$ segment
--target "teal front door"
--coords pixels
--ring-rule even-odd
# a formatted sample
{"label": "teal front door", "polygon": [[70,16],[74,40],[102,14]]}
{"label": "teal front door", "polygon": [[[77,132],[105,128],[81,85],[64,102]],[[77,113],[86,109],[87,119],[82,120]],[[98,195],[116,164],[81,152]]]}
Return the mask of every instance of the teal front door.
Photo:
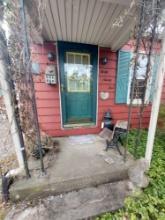
{"label": "teal front door", "polygon": [[63,42],[59,41],[58,44],[58,48],[60,71],[61,97],[62,111],[63,125],[73,124],[77,124],[94,123],[96,122],[96,114],[97,82],[97,75],[98,53],[98,47],[93,45],[73,43]]}

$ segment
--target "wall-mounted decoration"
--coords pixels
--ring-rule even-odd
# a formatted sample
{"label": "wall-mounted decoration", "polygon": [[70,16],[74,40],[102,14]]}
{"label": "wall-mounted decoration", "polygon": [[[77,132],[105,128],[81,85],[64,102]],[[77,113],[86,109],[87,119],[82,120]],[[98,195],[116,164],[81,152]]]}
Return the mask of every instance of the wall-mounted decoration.
{"label": "wall-mounted decoration", "polygon": [[32,73],[37,75],[40,74],[40,64],[35,62],[32,62],[31,67],[31,71]]}
{"label": "wall-mounted decoration", "polygon": [[56,65],[49,65],[46,67],[45,74],[45,82],[48,84],[54,85],[57,84],[57,70],[55,66]]}
{"label": "wall-mounted decoration", "polygon": [[100,98],[103,100],[107,100],[108,99],[110,94],[108,93],[110,92],[100,92]]}
{"label": "wall-mounted decoration", "polygon": [[56,57],[55,53],[53,52],[48,52],[47,57],[49,61],[55,61]]}

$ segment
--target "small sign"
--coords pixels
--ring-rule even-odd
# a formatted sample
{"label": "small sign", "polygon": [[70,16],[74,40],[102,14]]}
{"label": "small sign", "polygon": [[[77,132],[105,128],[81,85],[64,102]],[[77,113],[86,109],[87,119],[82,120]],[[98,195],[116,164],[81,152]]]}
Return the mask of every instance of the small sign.
{"label": "small sign", "polygon": [[48,65],[45,72],[45,82],[48,84],[54,84],[52,85],[57,84],[57,78],[56,67],[53,65]]}

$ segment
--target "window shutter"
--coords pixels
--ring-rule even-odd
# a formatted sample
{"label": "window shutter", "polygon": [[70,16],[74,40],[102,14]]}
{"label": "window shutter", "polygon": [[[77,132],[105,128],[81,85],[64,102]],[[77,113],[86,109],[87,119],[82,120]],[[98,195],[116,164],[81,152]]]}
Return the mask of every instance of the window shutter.
{"label": "window shutter", "polygon": [[154,59],[154,62],[152,72],[151,86],[150,89],[150,98],[149,99],[151,103],[153,101],[153,97],[155,90],[155,84],[157,71],[159,64],[160,58],[161,57],[157,55]]}
{"label": "window shutter", "polygon": [[128,84],[129,82],[129,75],[130,69],[129,71],[130,64],[131,54],[130,52],[120,51],[119,50],[118,59],[117,77],[116,84],[116,103],[127,103]]}

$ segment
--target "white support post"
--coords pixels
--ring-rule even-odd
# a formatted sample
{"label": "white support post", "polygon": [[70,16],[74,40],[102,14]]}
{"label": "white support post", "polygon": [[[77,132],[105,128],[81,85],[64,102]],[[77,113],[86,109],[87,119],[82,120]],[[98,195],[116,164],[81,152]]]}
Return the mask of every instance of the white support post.
{"label": "white support post", "polygon": [[3,1],[0,1],[0,82],[3,94],[4,101],[10,126],[10,130],[18,161],[20,170],[22,170],[24,167],[24,161],[22,151],[23,146],[21,146],[21,141],[18,128],[17,123],[15,112],[15,108],[13,105],[14,99],[13,101],[12,95],[12,91],[9,77],[11,77],[10,70],[8,67],[9,63],[8,51],[6,43],[5,32],[3,28],[4,16],[4,6]]}
{"label": "white support post", "polygon": [[165,37],[162,42],[162,48],[160,56],[160,64],[157,73],[156,81],[155,92],[153,96],[153,100],[151,112],[150,122],[149,126],[147,143],[146,147],[145,158],[149,165],[150,165],[152,157],[153,149],[154,142],[156,129],[159,110],[161,99],[162,90],[164,78],[165,68]]}
{"label": "white support post", "polygon": [[24,167],[24,163],[23,156],[21,150],[21,143],[20,141],[18,129],[15,116],[13,102],[11,93],[11,89],[8,80],[7,75],[7,71],[8,71],[4,61],[2,60],[4,59],[0,59],[0,81],[3,94],[4,101],[6,109],[9,122],[10,126],[10,130],[17,157],[19,165],[19,168],[23,169]]}

